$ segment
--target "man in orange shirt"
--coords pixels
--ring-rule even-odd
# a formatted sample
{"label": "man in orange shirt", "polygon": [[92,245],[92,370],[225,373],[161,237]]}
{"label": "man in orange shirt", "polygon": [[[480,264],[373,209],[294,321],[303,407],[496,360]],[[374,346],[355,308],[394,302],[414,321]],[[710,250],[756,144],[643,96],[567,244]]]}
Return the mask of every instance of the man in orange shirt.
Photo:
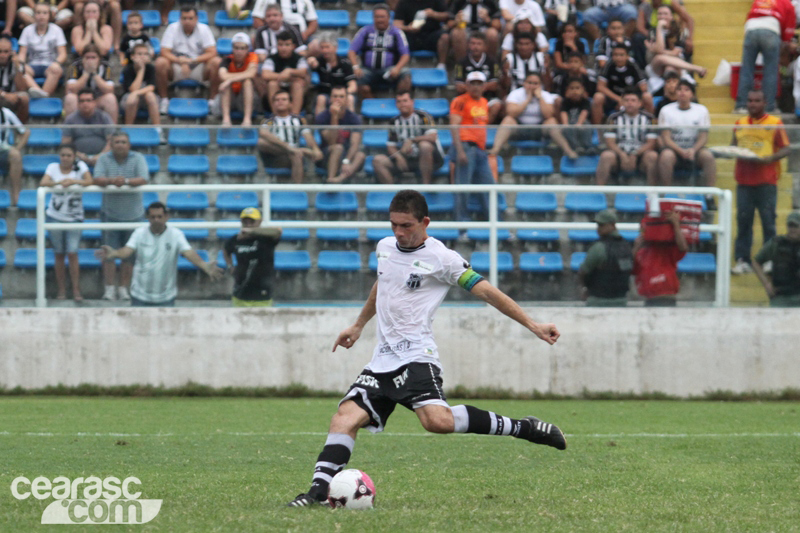
{"label": "man in orange shirt", "polygon": [[246,33],[240,32],[234,35],[232,39],[232,54],[224,58],[218,75],[222,81],[219,87],[222,113],[222,126],[231,126],[231,110],[232,104],[244,113],[242,127],[248,127],[252,125],[251,118],[253,113],[254,93],[254,86],[259,61],[257,54],[250,50],[251,43],[250,38]]}
{"label": "man in orange shirt", "polygon": [[[487,99],[482,96],[487,77],[480,71],[473,71],[466,77],[467,92],[457,97],[451,102],[450,121],[452,127],[453,146],[455,158],[455,183],[460,185],[465,184],[495,184],[485,149],[487,135],[486,126],[488,122],[489,111]],[[456,220],[461,221],[471,220],[467,209],[467,194],[458,194],[456,204]],[[482,211],[488,214],[488,193],[480,194]]]}
{"label": "man in orange shirt", "polygon": [[[756,154],[757,158],[738,158],[735,167],[737,214],[737,234],[734,250],[736,263],[732,270],[733,274],[742,274],[752,272],[751,264],[752,228],[755,210],[758,209],[763,233],[763,243],[769,242],[776,234],[777,183],[781,173],[780,160],[789,155],[790,149],[788,137],[780,118],[765,113],[766,103],[764,94],[760,89],[748,92],[747,101],[748,116],[740,119],[736,122],[736,126],[750,126],[745,128],[735,128],[733,135],[732,145],[749,149]],[[755,128],[751,126],[764,126],[766,128]]]}

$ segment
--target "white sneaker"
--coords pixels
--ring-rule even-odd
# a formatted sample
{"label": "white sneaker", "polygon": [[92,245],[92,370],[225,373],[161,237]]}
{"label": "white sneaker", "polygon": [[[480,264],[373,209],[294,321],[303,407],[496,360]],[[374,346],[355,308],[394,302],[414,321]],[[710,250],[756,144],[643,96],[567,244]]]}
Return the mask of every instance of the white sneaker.
{"label": "white sneaker", "polygon": [[43,90],[39,88],[35,87],[30,87],[27,92],[33,100],[34,99],[45,98],[49,96],[49,94]]}
{"label": "white sneaker", "polygon": [[438,69],[443,70],[447,70],[446,67],[447,66],[443,63],[438,63],[436,67]]}
{"label": "white sneaker", "polygon": [[116,291],[114,286],[105,286],[105,290],[104,292],[103,299],[106,300],[112,301],[116,300]]}
{"label": "white sneaker", "polygon": [[736,265],[730,270],[734,274],[739,275],[754,272],[750,264],[742,259],[738,259]]}
{"label": "white sneaker", "polygon": [[164,97],[166,98],[161,98],[159,106],[160,114],[164,115],[168,114],[169,98]]}
{"label": "white sneaker", "polygon": [[766,261],[762,266],[763,272],[767,274],[771,274],[772,272],[773,266],[773,262],[771,261]]}
{"label": "white sneaker", "polygon": [[221,115],[219,102],[217,98],[212,98],[214,99],[208,99],[209,113],[214,116],[218,116]]}
{"label": "white sneaker", "polygon": [[125,287],[119,287],[117,290],[118,299],[121,300],[126,301],[130,301],[131,298],[128,289]]}
{"label": "white sneaker", "polygon": [[748,109],[745,107],[737,107],[731,112],[734,114],[743,114],[741,115],[749,114]]}

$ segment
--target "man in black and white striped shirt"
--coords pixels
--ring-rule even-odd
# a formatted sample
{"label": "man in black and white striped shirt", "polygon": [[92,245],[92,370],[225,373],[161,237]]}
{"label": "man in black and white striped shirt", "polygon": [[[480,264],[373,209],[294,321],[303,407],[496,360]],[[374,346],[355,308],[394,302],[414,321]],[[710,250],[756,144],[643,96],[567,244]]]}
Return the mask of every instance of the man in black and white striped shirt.
{"label": "man in black and white striped shirt", "polygon": [[[315,162],[321,160],[323,155],[305,121],[302,117],[290,113],[291,97],[288,91],[281,89],[273,95],[271,104],[274,114],[261,124],[257,146],[266,167],[279,168],[291,167],[291,178],[294,183],[302,183],[303,179],[304,159],[308,158]],[[305,140],[306,146],[301,148],[301,140]]]}
{"label": "man in black and white striped shirt", "polygon": [[393,118],[387,146],[388,155],[382,154],[374,156],[373,165],[376,176],[381,183],[392,184],[394,172],[420,172],[424,184],[431,184],[433,173],[444,163],[444,152],[439,141],[432,117],[427,112],[414,109],[414,101],[409,91],[400,91],[396,96],[396,105],[401,114]]}
{"label": "man in black and white striped shirt", "polygon": [[648,185],[657,185],[657,159],[656,144],[658,136],[653,125],[654,115],[642,110],[642,100],[638,89],[631,87],[623,92],[623,110],[612,114],[607,121],[609,125],[615,126],[614,130],[606,130],[604,136],[608,149],[602,152],[596,173],[597,185],[606,185],[612,172],[633,173],[639,170],[646,175]]}

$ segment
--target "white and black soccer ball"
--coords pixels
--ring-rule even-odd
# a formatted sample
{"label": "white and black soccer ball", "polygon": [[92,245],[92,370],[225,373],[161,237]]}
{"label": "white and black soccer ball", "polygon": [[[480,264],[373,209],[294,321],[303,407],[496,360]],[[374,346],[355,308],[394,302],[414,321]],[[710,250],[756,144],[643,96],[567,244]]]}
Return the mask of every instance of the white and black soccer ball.
{"label": "white and black soccer ball", "polygon": [[357,469],[348,469],[340,472],[334,476],[329,486],[329,492],[328,501],[332,509],[341,508],[357,510],[363,510],[373,508],[375,497],[375,487],[373,482],[367,474]]}

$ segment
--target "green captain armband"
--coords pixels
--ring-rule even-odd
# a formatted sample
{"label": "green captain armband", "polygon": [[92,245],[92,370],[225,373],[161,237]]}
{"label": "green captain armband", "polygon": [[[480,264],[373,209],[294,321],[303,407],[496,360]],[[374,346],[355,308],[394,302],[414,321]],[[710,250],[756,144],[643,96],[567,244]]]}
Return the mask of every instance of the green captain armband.
{"label": "green captain armband", "polygon": [[458,279],[458,285],[465,290],[469,291],[479,282],[485,278],[476,272],[472,268],[468,268]]}

